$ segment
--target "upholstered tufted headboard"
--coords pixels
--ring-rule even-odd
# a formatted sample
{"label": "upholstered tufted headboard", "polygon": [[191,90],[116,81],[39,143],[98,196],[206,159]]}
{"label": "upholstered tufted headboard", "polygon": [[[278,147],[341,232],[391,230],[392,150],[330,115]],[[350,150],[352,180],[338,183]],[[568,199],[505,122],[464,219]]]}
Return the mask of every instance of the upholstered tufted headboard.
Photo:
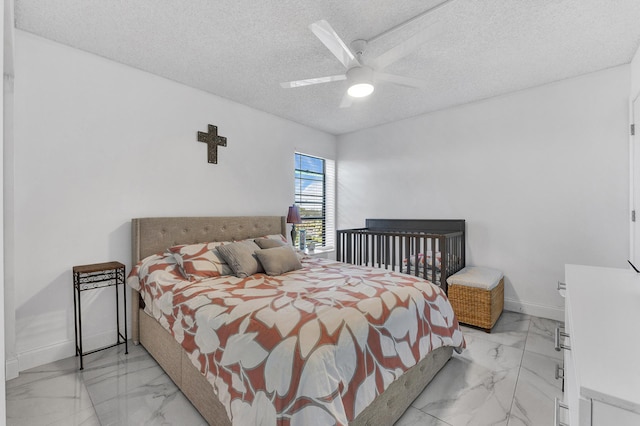
{"label": "upholstered tufted headboard", "polygon": [[[204,242],[240,240],[274,234],[281,234],[286,236],[286,221],[284,216],[241,216],[239,217],[176,217],[136,218],[132,219],[132,266],[147,256],[165,251],[169,247],[181,244],[191,244]],[[132,290],[132,340],[136,345],[139,341],[139,315],[140,299],[137,291]]]}
{"label": "upholstered tufted headboard", "polygon": [[152,254],[162,252],[169,247],[181,244],[191,244],[203,242],[222,241],[231,241],[274,234],[281,234],[286,236],[286,225],[284,216],[241,216],[237,217],[176,217],[136,218],[132,219],[132,266],[140,260]]}

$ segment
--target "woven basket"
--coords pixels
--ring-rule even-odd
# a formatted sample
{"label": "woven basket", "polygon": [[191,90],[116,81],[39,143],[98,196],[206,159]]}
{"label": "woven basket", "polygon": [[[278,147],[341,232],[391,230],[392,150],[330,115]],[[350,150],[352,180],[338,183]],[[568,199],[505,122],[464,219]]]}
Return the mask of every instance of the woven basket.
{"label": "woven basket", "polygon": [[448,289],[448,297],[459,322],[479,327],[485,329],[488,333],[495,324],[503,310],[504,304],[504,279],[503,277],[495,288],[489,290],[473,287],[469,287],[462,285],[450,285]]}

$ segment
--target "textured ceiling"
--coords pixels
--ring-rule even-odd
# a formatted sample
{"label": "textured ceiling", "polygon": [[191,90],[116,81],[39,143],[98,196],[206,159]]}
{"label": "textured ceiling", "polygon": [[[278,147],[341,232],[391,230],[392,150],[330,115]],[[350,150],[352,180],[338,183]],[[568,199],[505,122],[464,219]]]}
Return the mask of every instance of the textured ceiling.
{"label": "textured ceiling", "polygon": [[291,89],[281,89],[279,82],[344,73],[344,68],[307,27],[320,19],[326,19],[347,44],[356,39],[370,39],[438,4],[443,0],[163,0],[15,0],[16,28],[111,59],[333,134],[340,134],[623,64],[629,63],[640,41],[640,0],[454,0],[435,11],[369,44],[365,57],[374,57],[415,34],[426,31],[427,41],[406,57],[386,68],[385,72],[426,80],[428,87],[417,89],[385,83],[378,84],[373,95],[346,108],[338,108],[348,83],[343,81]]}

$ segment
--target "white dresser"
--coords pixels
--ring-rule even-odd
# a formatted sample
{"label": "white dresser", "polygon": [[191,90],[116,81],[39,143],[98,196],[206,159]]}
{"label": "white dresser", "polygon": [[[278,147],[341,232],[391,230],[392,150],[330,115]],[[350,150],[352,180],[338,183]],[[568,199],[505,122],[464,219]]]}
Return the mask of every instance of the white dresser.
{"label": "white dresser", "polygon": [[631,270],[571,265],[565,265],[566,290],[565,297],[565,330],[556,330],[556,346],[571,347],[564,350],[564,368],[565,388],[564,401],[569,410],[568,423],[566,413],[558,413],[556,424],[568,424],[572,426],[609,426],[640,425],[640,275]]}

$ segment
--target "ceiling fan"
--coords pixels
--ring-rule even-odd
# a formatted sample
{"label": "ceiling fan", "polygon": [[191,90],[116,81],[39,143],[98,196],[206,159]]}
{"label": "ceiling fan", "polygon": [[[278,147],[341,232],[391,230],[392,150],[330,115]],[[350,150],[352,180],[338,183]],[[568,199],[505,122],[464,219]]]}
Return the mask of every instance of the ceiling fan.
{"label": "ceiling fan", "polygon": [[[282,88],[293,88],[344,80],[348,81],[349,87],[339,107],[349,107],[352,103],[353,98],[362,98],[370,95],[375,89],[374,83],[382,81],[404,86],[420,88],[424,88],[428,85],[426,81],[382,72],[384,68],[405,56],[414,50],[425,41],[425,32],[419,33],[390,49],[376,58],[364,63],[362,57],[367,45],[367,40],[356,40],[351,43],[350,50],[326,20],[321,20],[311,24],[309,28],[329,50],[346,68],[346,72],[342,74],[299,80],[281,83]],[[382,34],[387,34],[390,30]]]}

